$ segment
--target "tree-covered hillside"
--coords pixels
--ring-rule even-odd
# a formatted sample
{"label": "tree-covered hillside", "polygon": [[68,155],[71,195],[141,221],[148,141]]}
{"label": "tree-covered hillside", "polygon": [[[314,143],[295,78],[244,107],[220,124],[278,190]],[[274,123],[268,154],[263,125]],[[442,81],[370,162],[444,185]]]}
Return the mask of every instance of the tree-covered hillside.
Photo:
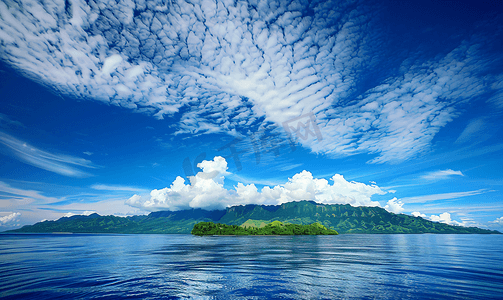
{"label": "tree-covered hillside", "polygon": [[54,221],[45,221],[23,227],[19,229],[10,231],[11,232],[41,233],[62,232],[85,233],[118,233],[131,234],[135,233],[156,234],[186,234],[190,232],[195,224],[201,221],[213,221],[214,213],[202,210],[187,210],[176,212],[154,212],[146,216],[121,217],[111,216],[101,216],[97,214],[86,216],[79,215],[70,217],[64,217]]}
{"label": "tree-covered hillside", "polygon": [[500,232],[486,230],[473,227],[467,227],[453,226],[441,223],[429,221],[419,217],[415,217],[402,214],[395,214],[378,207],[353,207],[350,205],[331,205],[319,204],[312,201],[302,201],[298,202],[291,202],[276,206],[251,205],[241,206],[235,206],[227,209],[227,213],[218,222],[233,225],[239,225],[249,220],[263,220],[269,222],[277,220],[283,222],[298,224],[311,224],[317,222],[322,224],[328,228],[333,229],[341,233],[498,233]]}
{"label": "tree-covered hillside", "polygon": [[267,223],[278,221],[286,223],[307,225],[317,222],[340,233],[368,233],[375,234],[410,233],[474,233],[487,234],[500,232],[471,227],[453,226],[441,223],[429,221],[419,217],[390,213],[380,207],[353,207],[349,205],[334,205],[318,204],[312,201],[298,201],[273,206],[259,205],[233,206],[224,210],[208,211],[200,209],[195,209],[173,212],[167,211],[153,212],[146,216],[120,217],[99,215],[64,217],[56,221],[46,221],[26,226],[10,232],[64,232],[87,233],[180,233],[189,234],[197,222],[210,222],[240,226],[247,221],[247,225]]}
{"label": "tree-covered hillside", "polygon": [[274,221],[261,227],[229,225],[219,223],[207,222],[201,222],[196,224],[191,232],[194,235],[202,236],[209,235],[337,235],[338,233],[334,230],[328,229],[319,223],[314,223],[309,225],[289,224],[285,224],[279,221]]}

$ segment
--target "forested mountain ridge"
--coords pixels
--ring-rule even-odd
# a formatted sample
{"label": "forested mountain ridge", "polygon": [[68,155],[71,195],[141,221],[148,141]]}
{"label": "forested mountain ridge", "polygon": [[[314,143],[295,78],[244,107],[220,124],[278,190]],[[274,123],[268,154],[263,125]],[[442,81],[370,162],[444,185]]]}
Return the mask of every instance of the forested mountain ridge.
{"label": "forested mountain ridge", "polygon": [[189,234],[197,222],[212,222],[230,225],[240,225],[249,220],[259,220],[267,222],[280,221],[284,223],[301,224],[305,225],[317,222],[342,234],[347,233],[471,233],[478,233],[487,234],[500,232],[471,227],[453,226],[403,214],[394,214],[378,207],[353,207],[349,205],[336,204],[332,205],[316,203],[312,201],[288,202],[280,205],[244,205],[230,207],[224,210],[207,211],[200,209],[192,209],[173,212],[169,211],[153,212],[146,216],[119,217],[98,215],[63,217],[58,220],[40,222],[33,225],[29,225],[9,232],[32,232],[36,233],[59,232],[90,233],[180,233]]}

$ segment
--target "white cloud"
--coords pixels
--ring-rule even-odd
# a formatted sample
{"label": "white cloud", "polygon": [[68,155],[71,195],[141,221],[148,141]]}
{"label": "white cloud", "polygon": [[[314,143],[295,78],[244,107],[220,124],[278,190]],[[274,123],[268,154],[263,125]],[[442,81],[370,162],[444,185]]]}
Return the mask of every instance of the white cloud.
{"label": "white cloud", "polygon": [[89,216],[90,215],[97,212],[93,211],[82,211],[84,212],[77,213],[69,212],[63,215],[63,217],[71,217],[77,215]]}
{"label": "white cloud", "polygon": [[419,212],[412,212],[411,214],[415,217],[421,217],[426,219],[427,217],[426,215]]}
{"label": "white cloud", "polygon": [[282,171],[286,171],[299,167],[303,165],[302,163],[297,163],[299,164],[291,164],[285,165],[279,168]]}
{"label": "white cloud", "polygon": [[478,119],[471,120],[469,123],[460,135],[455,142],[455,143],[460,144],[465,143],[471,141],[479,141],[480,139],[481,134],[485,128],[485,122],[483,118],[476,118]]}
{"label": "white cloud", "polygon": [[6,216],[0,217],[0,223],[3,224],[9,223],[15,221],[21,214],[17,212],[13,213],[10,213],[10,214]]}
{"label": "white cloud", "polygon": [[164,188],[160,190],[156,189],[150,192],[150,197],[142,197],[135,195],[126,201],[128,205],[152,211],[159,210],[180,210],[192,208],[199,208],[212,209],[225,207],[231,204],[230,196],[227,190],[223,188],[224,174],[227,174],[227,163],[224,158],[217,156],[211,161],[203,161],[197,165],[203,171],[196,174],[196,176],[189,176],[190,180],[190,184],[186,186],[185,181],[182,177],[178,176],[169,188]]}
{"label": "white cloud", "polygon": [[490,190],[484,189],[480,189],[478,190],[463,192],[459,192],[447,193],[427,195],[422,196],[408,197],[402,198],[402,200],[406,203],[423,203],[427,202],[432,201],[446,200],[455,199],[477,195],[485,193],[490,192]]}
{"label": "white cloud", "polygon": [[[381,69],[386,60],[374,46],[383,44],[383,36],[370,13],[366,3],[321,1],[317,3],[296,2],[286,5],[274,0],[254,5],[241,1],[175,1],[162,9],[137,1],[114,2],[72,1],[71,9],[67,9],[64,0],[43,2],[7,0],[0,2],[0,38],[3,50],[0,57],[28,76],[73,97],[88,98],[150,114],[160,119],[181,112],[177,133],[199,134],[221,132],[238,135],[253,126],[272,124],[281,127],[282,123],[310,112],[315,113],[323,138],[322,142],[312,136],[299,142],[315,152],[328,154],[335,157],[360,153],[377,154],[372,163],[403,161],[428,150],[435,134],[457,115],[456,104],[497,89],[497,79],[483,73],[491,63],[486,58],[480,37],[469,38],[447,54],[435,56],[428,60],[417,57],[403,62],[398,72],[386,74],[379,82],[373,81],[368,90],[360,91],[361,82],[369,83],[372,74],[369,70]],[[303,14],[308,9],[312,9],[314,15]]]}
{"label": "white cloud", "polygon": [[389,200],[384,208],[385,209],[389,212],[391,212],[397,214],[398,214],[404,211],[403,205],[404,203],[396,198],[395,196],[393,199]]}
{"label": "white cloud", "polygon": [[[15,210],[24,212],[16,219],[20,225],[36,223],[44,219],[49,220],[55,220],[65,216],[87,214],[95,212],[101,215],[106,215],[127,216],[132,215],[145,214],[145,211],[133,208],[124,203],[124,198],[113,195],[99,194],[101,195],[87,194],[69,195],[62,197],[50,197],[44,196],[41,192],[33,190],[26,190],[13,187],[5,183],[0,181],[0,211],[6,211]],[[139,192],[144,190],[135,190]],[[99,196],[99,200],[95,199]],[[13,225],[9,223],[6,225]]]}
{"label": "white cloud", "polygon": [[[109,77],[111,72],[114,72],[119,66],[123,60],[123,59],[120,55],[116,54],[114,54],[109,57],[105,58],[103,65],[101,69],[101,75],[107,77]],[[128,77],[135,77],[135,76],[140,74],[141,72],[141,67],[137,66],[128,70]]]}
{"label": "white cloud", "polygon": [[491,223],[503,226],[503,217],[499,217],[501,218],[498,218],[494,221],[489,222]]}
{"label": "white cloud", "polygon": [[76,177],[86,177],[91,175],[78,169],[77,167],[96,168],[91,161],[84,159],[67,155],[52,153],[41,150],[0,131],[0,142],[1,150],[22,162],[39,168],[65,176]]}
{"label": "white cloud", "polygon": [[489,103],[493,103],[499,109],[503,109],[503,74],[502,76],[501,74],[497,76],[497,80],[493,83],[491,87],[494,91],[494,93],[488,100]]}
{"label": "white cloud", "polygon": [[14,201],[18,203],[29,203],[37,201],[44,204],[53,203],[59,201],[60,199],[53,197],[49,197],[41,195],[39,191],[29,190],[25,190],[12,187],[8,184],[4,182],[0,181],[0,193],[4,195],[0,195],[1,202],[0,203],[0,207],[2,207],[1,204],[6,204],[7,206],[11,205],[10,201]]}
{"label": "white cloud", "polygon": [[486,203],[483,205],[474,201],[475,202],[469,202],[472,204],[458,205],[448,205],[442,204],[430,205],[426,205],[422,206],[421,210],[428,213],[435,213],[439,211],[448,211],[452,213],[462,214],[471,213],[483,212],[490,213],[494,213],[494,211],[499,211],[503,210],[503,204],[499,202],[491,203]]}
{"label": "white cloud", "polygon": [[428,216],[419,212],[414,212],[411,214],[415,217],[421,217],[428,220],[435,222],[438,222],[450,225],[469,227],[472,226],[483,227],[482,225],[477,222],[473,221],[471,218],[463,217],[461,218],[461,222],[451,219],[451,215],[449,212],[445,212],[438,215],[432,215]]}
{"label": "white cloud", "polygon": [[[217,156],[211,161],[204,161],[197,165],[204,170],[193,176],[189,176],[190,183],[186,185],[184,179],[179,175],[170,186],[159,190],[155,189],[147,196],[134,195],[126,201],[126,204],[146,210],[152,211],[161,210],[180,210],[193,208],[214,209],[222,209],[229,206],[244,204],[279,204],[292,201],[307,200],[314,200],[319,203],[334,204],[338,203],[356,206],[379,206],[378,202],[370,200],[373,194],[386,194],[376,184],[368,185],[363,183],[346,181],[342,175],[336,174],[331,178],[332,185],[325,179],[315,179],[309,171],[303,171],[296,174],[285,183],[273,187],[265,186],[259,191],[255,185],[239,183],[231,190],[225,189],[223,185],[224,181],[224,175],[228,174],[227,169],[227,164],[224,158]],[[214,171],[218,171],[219,176],[214,176]],[[396,207],[401,205],[396,203]]]}
{"label": "white cloud", "polygon": [[421,177],[421,178],[429,180],[433,180],[446,179],[451,177],[454,175],[460,176],[464,176],[461,171],[455,171],[451,169],[446,169],[448,170],[444,170],[434,171],[429,173],[422,176]]}
{"label": "white cloud", "polygon": [[489,221],[487,227],[493,229],[500,231],[498,232],[503,232],[503,217],[499,217],[493,221]]}
{"label": "white cloud", "polygon": [[227,162],[223,157],[217,156],[211,161],[204,160],[196,165],[203,171],[198,173],[200,177],[206,179],[211,179],[216,178],[216,180],[219,184],[223,184],[224,176],[229,174],[227,171]]}
{"label": "white cloud", "polygon": [[450,213],[446,212],[443,213],[439,215],[431,215],[429,218],[431,221],[444,223],[449,224],[451,224],[452,220],[451,219]]}

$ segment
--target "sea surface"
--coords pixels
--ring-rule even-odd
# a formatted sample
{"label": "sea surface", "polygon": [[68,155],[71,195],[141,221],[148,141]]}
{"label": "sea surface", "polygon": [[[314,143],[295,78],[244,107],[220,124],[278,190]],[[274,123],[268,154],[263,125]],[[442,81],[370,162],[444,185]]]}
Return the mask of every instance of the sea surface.
{"label": "sea surface", "polygon": [[375,235],[198,237],[187,235],[38,234],[0,234],[0,298],[5,299],[260,299],[503,299],[503,235]]}

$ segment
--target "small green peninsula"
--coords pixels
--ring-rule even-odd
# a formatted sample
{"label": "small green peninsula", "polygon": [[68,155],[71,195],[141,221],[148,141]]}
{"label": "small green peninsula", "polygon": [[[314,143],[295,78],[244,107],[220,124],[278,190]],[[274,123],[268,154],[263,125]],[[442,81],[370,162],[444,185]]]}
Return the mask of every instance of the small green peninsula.
{"label": "small green peninsula", "polygon": [[309,225],[289,224],[285,224],[279,221],[274,221],[262,227],[245,226],[229,225],[219,223],[207,222],[200,222],[194,225],[191,234],[199,236],[216,235],[338,235],[337,231],[329,229],[317,222]]}

